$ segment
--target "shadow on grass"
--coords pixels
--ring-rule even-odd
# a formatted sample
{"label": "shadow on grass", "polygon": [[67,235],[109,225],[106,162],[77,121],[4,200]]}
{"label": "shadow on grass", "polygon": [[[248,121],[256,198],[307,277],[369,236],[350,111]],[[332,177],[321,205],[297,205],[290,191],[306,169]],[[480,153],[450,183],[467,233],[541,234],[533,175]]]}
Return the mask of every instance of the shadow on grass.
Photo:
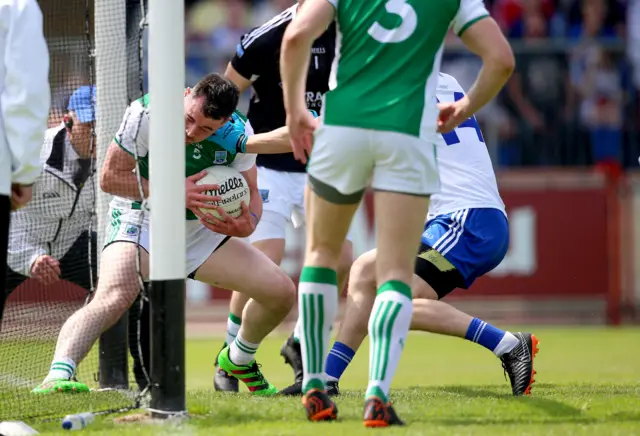
{"label": "shadow on grass", "polygon": [[[405,418],[410,425],[441,425],[447,427],[480,426],[488,428],[492,426],[525,426],[575,424],[584,425],[610,423],[640,423],[640,411],[624,410],[599,416],[565,403],[562,399],[569,401],[580,387],[557,387],[548,385],[541,389],[545,395],[514,398],[504,386],[435,386],[393,390],[392,396],[396,399],[400,416]],[[224,423],[224,427],[239,427],[260,423],[268,426],[291,425],[301,425],[306,422],[304,410],[301,406],[299,397],[284,397],[256,398],[244,393],[237,394],[217,393],[207,389],[189,392],[187,405],[192,418],[189,422],[196,427],[208,427],[213,422]],[[340,412],[340,422],[355,423],[361,420],[361,407],[364,391],[349,390],[345,392],[336,399]],[[608,398],[618,387],[604,388],[600,398]],[[585,386],[586,392],[598,391],[598,386]],[[633,390],[621,389],[626,394],[632,394]],[[499,407],[494,406],[498,401]]]}
{"label": "shadow on grass", "polygon": [[578,408],[550,398],[531,396],[516,398],[510,395],[499,394],[486,388],[471,386],[448,386],[441,389],[447,392],[471,398],[484,398],[497,399],[507,401],[517,401],[528,406],[535,408],[549,416],[564,417],[579,417],[583,415],[582,411]]}

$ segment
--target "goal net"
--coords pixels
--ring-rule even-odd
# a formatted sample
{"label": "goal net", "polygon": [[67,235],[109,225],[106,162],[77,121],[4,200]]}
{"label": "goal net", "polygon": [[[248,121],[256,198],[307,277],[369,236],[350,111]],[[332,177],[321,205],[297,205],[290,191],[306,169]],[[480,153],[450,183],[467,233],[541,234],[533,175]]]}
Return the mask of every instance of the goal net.
{"label": "goal net", "polygon": [[92,300],[100,274],[99,262],[106,229],[110,198],[100,190],[99,176],[108,146],[118,129],[127,105],[143,95],[142,50],[146,0],[93,0],[80,1],[45,0],[39,2],[44,16],[44,29],[50,55],[50,79],[52,104],[46,136],[41,156],[44,170],[35,185],[32,202],[22,210],[12,214],[7,283],[2,294],[0,318],[0,421],[11,420],[38,421],[86,411],[103,412],[135,407],[141,401],[140,388],[148,378],[146,368],[133,364],[132,355],[139,354],[145,345],[140,343],[141,329],[148,325],[148,318],[139,317],[145,296],[139,297],[130,310],[94,344],[86,358],[79,362],[73,378],[91,389],[88,393],[60,393],[38,394],[32,392],[52,370],[58,336],[66,320]]}

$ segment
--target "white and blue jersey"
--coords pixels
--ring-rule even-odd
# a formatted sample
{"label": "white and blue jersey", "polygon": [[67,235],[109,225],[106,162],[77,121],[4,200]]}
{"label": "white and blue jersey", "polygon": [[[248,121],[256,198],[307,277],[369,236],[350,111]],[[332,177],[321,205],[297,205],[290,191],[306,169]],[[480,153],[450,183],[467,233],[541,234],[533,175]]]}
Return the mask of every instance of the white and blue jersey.
{"label": "white and blue jersey", "polygon": [[[447,259],[461,274],[468,289],[474,280],[490,271],[500,263],[506,254],[509,244],[509,228],[504,204],[499,194],[495,175],[482,133],[474,116],[458,126],[454,131],[439,136],[437,147],[437,159],[441,182],[441,191],[431,196],[429,212],[422,237],[422,243],[434,249]],[[454,77],[441,73],[436,94],[439,102],[450,102],[459,100],[465,95],[464,90]]]}

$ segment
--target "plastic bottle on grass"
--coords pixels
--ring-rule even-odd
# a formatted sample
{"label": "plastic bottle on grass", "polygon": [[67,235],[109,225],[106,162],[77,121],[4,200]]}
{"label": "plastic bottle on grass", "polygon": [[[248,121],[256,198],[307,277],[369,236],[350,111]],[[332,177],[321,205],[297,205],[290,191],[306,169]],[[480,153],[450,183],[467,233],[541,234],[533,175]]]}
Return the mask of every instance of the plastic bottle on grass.
{"label": "plastic bottle on grass", "polygon": [[79,430],[83,429],[93,422],[95,417],[94,413],[88,412],[78,414],[68,415],[63,419],[62,424],[62,428],[66,430]]}

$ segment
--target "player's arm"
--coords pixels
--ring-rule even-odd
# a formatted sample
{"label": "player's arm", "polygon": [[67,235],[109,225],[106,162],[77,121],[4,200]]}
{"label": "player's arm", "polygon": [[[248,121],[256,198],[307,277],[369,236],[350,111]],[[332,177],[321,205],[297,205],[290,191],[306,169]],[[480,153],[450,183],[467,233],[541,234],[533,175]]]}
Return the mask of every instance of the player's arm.
{"label": "player's arm", "polygon": [[492,18],[488,17],[476,23],[470,27],[462,34],[461,39],[471,51],[481,57],[483,66],[475,82],[467,94],[470,105],[470,111],[474,113],[492,100],[504,86],[515,69],[515,60],[511,47],[497,24]]}
{"label": "player's arm", "polygon": [[40,154],[46,129],[51,97],[48,78],[49,68],[49,54],[43,34],[43,22],[42,13],[36,1],[27,1],[23,2],[13,2],[15,10],[11,12],[12,20],[5,44],[4,63],[5,72],[4,87],[0,96],[0,103],[6,140],[10,152],[12,171],[12,183],[22,185],[33,184],[41,171]]}
{"label": "player's arm", "polygon": [[[133,171],[136,167],[136,161],[133,155],[114,140],[109,146],[107,152],[105,161],[100,174],[100,186],[103,191],[110,194],[141,202],[142,198],[137,176]],[[147,179],[141,177],[143,194],[146,199],[149,195],[149,183]]]}
{"label": "player's arm", "polygon": [[138,182],[138,177],[133,171],[136,167],[136,158],[142,158],[148,154],[149,123],[147,111],[139,102],[133,102],[127,109],[117,133],[108,148],[105,161],[100,174],[100,184],[103,191],[118,196],[136,201],[140,201],[149,196],[149,181],[141,177],[141,186]]}
{"label": "player's arm", "polygon": [[[285,126],[269,132],[253,135],[248,137],[246,143],[246,153],[261,154],[269,154],[288,153],[292,151],[288,127]],[[316,116],[318,115],[313,111],[310,111]],[[316,127],[319,121],[316,118]]]}
{"label": "player's arm", "polygon": [[461,0],[459,11],[452,24],[455,31],[469,50],[481,58],[483,65],[475,82],[466,95],[456,106],[464,111],[460,115],[461,121],[471,116],[495,97],[505,85],[515,68],[515,61],[512,49],[496,22],[489,15],[482,0]]}
{"label": "player's arm", "polygon": [[299,9],[296,16],[288,26],[282,41],[280,61],[280,69],[283,86],[284,104],[288,114],[295,112],[301,112],[307,108],[304,99],[306,88],[306,79],[313,41],[322,35],[335,17],[335,0],[306,0]]}
{"label": "player's arm", "polygon": [[285,126],[269,132],[258,134],[248,137],[246,144],[246,152],[256,154],[269,154],[286,153],[291,152],[291,147],[288,128]]}
{"label": "player's arm", "polygon": [[225,73],[225,77],[233,82],[239,89],[242,93],[252,86],[253,82],[262,74],[262,69],[266,62],[265,57],[267,53],[273,53],[276,47],[273,47],[273,38],[269,29],[265,29],[266,25],[254,29],[242,37],[236,48],[236,52],[227,66]]}
{"label": "player's arm", "polygon": [[227,66],[225,73],[225,77],[233,82],[239,89],[240,93],[245,92],[248,88],[252,86],[252,81],[242,76],[233,66],[231,62]]}

